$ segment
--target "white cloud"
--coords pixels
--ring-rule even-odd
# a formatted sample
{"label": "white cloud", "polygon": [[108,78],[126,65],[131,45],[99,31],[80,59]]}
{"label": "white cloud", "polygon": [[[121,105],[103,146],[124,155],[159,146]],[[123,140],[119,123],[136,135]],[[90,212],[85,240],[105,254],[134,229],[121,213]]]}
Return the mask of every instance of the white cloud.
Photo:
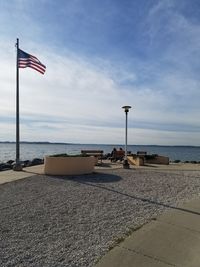
{"label": "white cloud", "polygon": [[137,129],[130,129],[129,132],[129,139],[130,143],[139,144],[147,144],[173,145],[185,145],[183,144],[190,145],[200,145],[199,138],[199,132],[192,133],[189,131],[178,132],[174,131],[167,131],[146,129],[141,129],[135,128]]}
{"label": "white cloud", "polygon": [[[124,143],[124,113],[121,107],[127,104],[133,107],[129,113],[129,141],[133,144],[199,144],[198,133],[200,126],[198,115],[200,111],[199,105],[200,89],[200,82],[197,73],[198,68],[200,25],[194,24],[180,13],[174,1],[158,1],[149,13],[145,26],[146,32],[151,39],[150,52],[154,53],[155,57],[139,62],[134,60],[134,64],[129,62],[115,64],[111,59],[82,57],[73,52],[66,49],[61,50],[32,41],[24,41],[21,47],[27,52],[35,55],[48,67],[44,76],[29,68],[20,70],[20,104],[21,126],[21,140],[38,140],[93,143]],[[0,64],[1,71],[0,76],[1,93],[0,102],[0,140],[14,140],[15,94],[15,53],[13,35],[16,30],[10,30],[10,36],[5,37],[5,32],[1,25],[2,39],[0,45],[0,50],[3,51]],[[30,34],[24,29],[26,37],[34,32],[38,40],[41,32],[38,24],[31,24]],[[24,9],[25,1],[20,1],[20,8]],[[27,23],[32,20],[23,16],[23,20]]]}
{"label": "white cloud", "polygon": [[[173,91],[179,92],[182,85],[186,87],[185,80],[179,79],[174,75],[166,77],[163,81],[166,88],[169,87],[169,92],[159,88],[160,81],[158,81],[157,88],[142,86],[137,87],[133,86],[127,86],[123,87],[116,81],[112,77],[112,73],[115,73],[115,69],[110,70],[106,74],[106,67],[101,73],[99,68],[86,61],[79,58],[62,56],[51,53],[47,51],[42,54],[42,62],[47,65],[47,70],[44,76],[31,69],[20,69],[20,92],[21,140],[38,140],[93,143],[123,143],[124,139],[124,122],[125,118],[123,110],[120,108],[125,104],[129,104],[134,107],[129,111],[130,143],[137,144],[157,143],[164,144],[170,140],[171,143],[175,144],[174,140],[185,143],[184,139],[190,134],[194,135],[193,142],[197,141],[196,133],[182,133],[172,130],[170,133],[168,129],[162,130],[164,124],[173,124],[175,128],[176,123],[187,125],[194,127],[198,124],[196,115],[190,112],[183,117],[179,112],[173,110],[175,107],[175,100],[171,103],[173,96]],[[4,87],[2,91],[1,106],[1,114],[5,117],[14,117],[15,111],[15,69],[13,62],[13,55],[11,52],[4,62],[1,63],[4,67],[0,77]],[[193,80],[188,81],[187,85],[191,84],[195,94],[197,86]],[[1,140],[5,140],[5,136],[7,124],[2,123],[5,132],[0,136]],[[8,138],[13,140],[13,135],[9,131]],[[14,129],[14,122],[12,119],[10,129]],[[140,123],[144,126],[138,130],[136,129]],[[183,95],[187,94],[185,90]],[[40,59],[38,54],[35,55]],[[168,96],[172,93],[171,98]],[[182,138],[178,138],[179,134]]]}

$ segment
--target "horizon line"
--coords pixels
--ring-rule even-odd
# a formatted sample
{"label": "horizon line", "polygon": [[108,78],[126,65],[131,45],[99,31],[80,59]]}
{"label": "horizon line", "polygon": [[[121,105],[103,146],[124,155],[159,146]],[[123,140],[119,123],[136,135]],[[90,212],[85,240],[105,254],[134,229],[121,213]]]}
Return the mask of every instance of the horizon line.
{"label": "horizon line", "polygon": [[[82,143],[60,142],[42,141],[20,141],[21,144],[55,144],[72,145],[101,145],[118,146],[124,146],[124,144],[112,144],[94,143]],[[200,147],[200,145],[171,145],[153,144],[128,144],[128,146],[147,146],[170,147]],[[16,141],[0,141],[0,143],[8,144],[8,143],[12,144],[16,144]]]}

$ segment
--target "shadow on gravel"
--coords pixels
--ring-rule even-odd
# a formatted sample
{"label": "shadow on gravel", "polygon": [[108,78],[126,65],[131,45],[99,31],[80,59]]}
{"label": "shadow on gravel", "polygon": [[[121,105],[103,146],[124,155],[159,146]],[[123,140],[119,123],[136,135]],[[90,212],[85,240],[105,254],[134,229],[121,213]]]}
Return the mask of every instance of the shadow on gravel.
{"label": "shadow on gravel", "polygon": [[122,180],[122,177],[116,175],[105,173],[94,173],[92,174],[83,175],[71,176],[53,176],[54,178],[59,179],[74,181],[75,182],[93,187],[95,187],[112,192],[113,193],[128,197],[128,198],[140,201],[159,206],[176,210],[197,215],[200,215],[200,213],[198,212],[183,208],[174,206],[157,201],[152,200],[150,199],[137,196],[131,195],[127,193],[119,191],[115,189],[101,185],[101,183],[109,183],[118,182]]}
{"label": "shadow on gravel", "polygon": [[101,162],[103,163],[98,163],[96,166],[100,168],[111,168],[112,167],[110,163],[109,163]]}
{"label": "shadow on gravel", "polygon": [[122,177],[121,177],[117,175],[110,174],[104,173],[94,173],[90,174],[81,175],[67,176],[52,176],[57,179],[69,180],[86,184],[91,185],[88,183],[109,183],[118,182],[122,180]]}
{"label": "shadow on gravel", "polygon": [[[183,208],[170,205],[160,202],[156,201],[146,198],[136,196],[132,195],[122,192],[119,191],[111,188],[106,187],[102,185],[98,185],[90,183],[88,183],[92,181],[87,180],[87,181],[83,179],[82,180],[78,179],[74,180],[83,184],[94,187],[101,188],[99,189],[110,191],[110,192],[125,196],[132,199],[148,203],[159,206],[176,210],[197,215],[200,215],[200,213],[198,212]],[[107,174],[104,175],[107,176]],[[121,178],[120,176],[119,178]]]}
{"label": "shadow on gravel", "polygon": [[159,167],[151,164],[144,164],[144,166],[152,168],[157,168]]}

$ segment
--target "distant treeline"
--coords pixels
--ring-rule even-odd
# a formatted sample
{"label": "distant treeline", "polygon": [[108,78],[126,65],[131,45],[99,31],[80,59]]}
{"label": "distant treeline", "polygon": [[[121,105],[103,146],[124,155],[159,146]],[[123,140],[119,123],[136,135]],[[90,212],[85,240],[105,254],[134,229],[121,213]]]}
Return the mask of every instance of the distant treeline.
{"label": "distant treeline", "polygon": [[[24,141],[20,141],[20,144],[54,144],[59,145],[57,144],[66,145],[73,144],[71,143],[66,143],[58,142],[54,142],[40,141],[41,142],[37,141],[39,142]],[[17,142],[13,141],[0,141],[0,143],[7,144],[14,144]]]}

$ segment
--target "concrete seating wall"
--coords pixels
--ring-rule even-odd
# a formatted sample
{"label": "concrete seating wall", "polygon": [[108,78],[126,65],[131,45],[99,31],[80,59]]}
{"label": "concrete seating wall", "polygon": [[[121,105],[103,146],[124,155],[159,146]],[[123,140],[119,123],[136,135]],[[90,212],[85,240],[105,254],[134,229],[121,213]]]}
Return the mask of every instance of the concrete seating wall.
{"label": "concrete seating wall", "polygon": [[138,166],[144,166],[146,164],[158,164],[169,165],[169,157],[156,155],[139,155],[133,154],[127,157],[129,163]]}

